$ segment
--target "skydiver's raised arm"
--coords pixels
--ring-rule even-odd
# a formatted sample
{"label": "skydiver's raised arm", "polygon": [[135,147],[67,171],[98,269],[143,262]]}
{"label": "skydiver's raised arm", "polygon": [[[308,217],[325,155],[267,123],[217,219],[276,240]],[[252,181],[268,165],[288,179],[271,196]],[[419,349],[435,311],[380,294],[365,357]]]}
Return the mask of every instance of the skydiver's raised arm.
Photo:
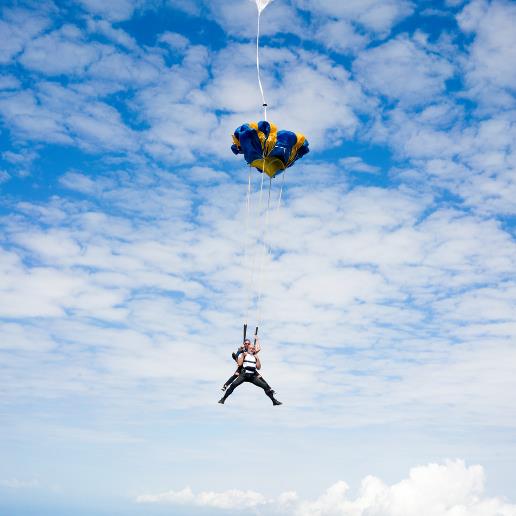
{"label": "skydiver's raised arm", "polygon": [[256,335],[254,336],[255,342],[255,351],[254,353],[255,355],[259,353],[261,349],[260,343],[258,335]]}
{"label": "skydiver's raised arm", "polygon": [[255,352],[256,365],[256,369],[259,370],[261,369],[261,362],[258,356],[257,357]]}

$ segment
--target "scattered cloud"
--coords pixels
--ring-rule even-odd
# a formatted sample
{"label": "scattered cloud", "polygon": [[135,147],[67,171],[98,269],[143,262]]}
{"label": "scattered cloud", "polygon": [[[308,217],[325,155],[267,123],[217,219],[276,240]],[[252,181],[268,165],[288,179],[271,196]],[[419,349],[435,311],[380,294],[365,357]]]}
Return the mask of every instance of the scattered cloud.
{"label": "scattered cloud", "polygon": [[404,35],[391,40],[379,46],[361,52],[354,63],[354,70],[366,88],[386,97],[404,104],[423,104],[435,101],[436,97],[443,94],[446,89],[446,81],[454,74],[454,66],[446,59],[429,51],[416,39],[411,39]]}
{"label": "scattered cloud", "polygon": [[233,490],[219,493],[205,492],[194,494],[190,488],[154,495],[142,495],[137,498],[137,503],[160,503],[176,505],[186,505],[205,506],[230,510],[236,510],[244,508],[254,508],[257,514],[280,514],[296,516],[329,516],[338,514],[344,516],[364,516],[368,515],[397,516],[416,514],[436,516],[448,516],[456,513],[465,516],[491,516],[495,514],[510,516],[516,514],[516,506],[498,498],[486,496],[484,492],[485,481],[483,468],[479,466],[466,466],[463,461],[458,460],[412,468],[407,478],[389,486],[376,476],[367,476],[362,481],[355,499],[349,496],[350,488],[346,482],[340,481],[331,486],[315,500],[304,500],[295,492],[284,492],[274,499],[268,499],[259,493]]}
{"label": "scattered cloud", "polygon": [[296,0],[296,5],[312,13],[316,16],[321,15],[336,19],[352,21],[355,24],[361,26],[368,31],[375,33],[387,33],[396,22],[410,15],[414,8],[413,2],[403,0],[389,0],[385,1],[375,0],[365,0],[367,1],[354,0],[343,2],[336,0]]}
{"label": "scattered cloud", "polygon": [[348,157],[346,158],[342,158],[339,162],[346,170],[360,172],[375,174],[379,172],[379,167],[371,165],[366,163],[359,157]]}
{"label": "scattered cloud", "polygon": [[0,170],[0,184],[1,184],[8,181],[11,177],[8,172],[4,171],[5,170]]}
{"label": "scattered cloud", "polygon": [[[66,25],[48,34],[43,35],[31,41],[28,45],[20,58],[20,62],[28,68],[51,75],[83,73],[87,66],[100,58],[100,45],[86,43],[81,30],[72,25]],[[51,59],[54,55],[59,55],[61,59]]]}
{"label": "scattered cloud", "polygon": [[254,491],[229,490],[224,492],[202,492],[195,495],[190,488],[186,488],[180,491],[171,491],[155,495],[142,495],[137,498],[137,503],[168,503],[176,505],[193,505],[203,507],[209,507],[218,509],[229,510],[253,509],[267,502],[264,496]]}
{"label": "scattered cloud", "polygon": [[119,22],[131,18],[134,12],[138,7],[142,6],[144,2],[141,0],[111,0],[108,2],[101,0],[79,0],[79,4],[82,5],[84,9],[93,14],[103,17],[112,22]]}
{"label": "scattered cloud", "polygon": [[465,6],[463,10],[458,14],[457,19],[462,30],[474,38],[469,48],[468,58],[464,60],[465,78],[468,88],[468,94],[483,105],[506,109],[515,107],[514,96],[516,89],[516,72],[511,64],[516,58],[516,36],[512,28],[516,22],[516,7],[514,3],[501,0],[490,2],[482,0],[474,0]]}
{"label": "scattered cloud", "polygon": [[45,3],[42,3],[43,8],[36,11],[22,9],[4,8],[2,11],[2,19],[0,21],[0,31],[3,35],[2,41],[0,45],[0,63],[5,64],[9,64],[16,55],[23,51],[26,45],[36,36],[46,29],[51,23],[45,12]]}
{"label": "scattered cloud", "polygon": [[34,479],[30,480],[22,480],[15,478],[5,480],[0,480],[0,487],[11,489],[23,489],[36,488],[40,486],[39,481]]}

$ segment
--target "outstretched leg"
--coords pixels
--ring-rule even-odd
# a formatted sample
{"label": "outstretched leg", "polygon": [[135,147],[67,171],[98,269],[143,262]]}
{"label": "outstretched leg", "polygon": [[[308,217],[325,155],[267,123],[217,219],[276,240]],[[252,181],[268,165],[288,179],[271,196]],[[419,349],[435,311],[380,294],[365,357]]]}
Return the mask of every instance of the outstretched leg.
{"label": "outstretched leg", "polygon": [[239,375],[237,379],[232,383],[231,383],[229,387],[222,398],[219,401],[219,403],[224,404],[225,400],[230,396],[236,387],[237,387],[245,381],[246,381],[245,375]]}
{"label": "outstretched leg", "polygon": [[255,375],[248,379],[250,381],[257,386],[263,389],[265,393],[271,400],[274,406],[275,405],[281,405],[282,403],[276,399],[275,400],[274,393],[274,392],[266,382],[259,375]]}
{"label": "outstretched leg", "polygon": [[223,386],[221,390],[224,391],[226,390],[228,386],[236,380],[237,377],[238,379],[239,374],[238,369],[223,385]]}
{"label": "outstretched leg", "polygon": [[259,374],[258,373],[258,378],[259,378],[265,383],[267,390],[271,390],[274,394],[276,392],[272,390],[270,386],[263,377]]}

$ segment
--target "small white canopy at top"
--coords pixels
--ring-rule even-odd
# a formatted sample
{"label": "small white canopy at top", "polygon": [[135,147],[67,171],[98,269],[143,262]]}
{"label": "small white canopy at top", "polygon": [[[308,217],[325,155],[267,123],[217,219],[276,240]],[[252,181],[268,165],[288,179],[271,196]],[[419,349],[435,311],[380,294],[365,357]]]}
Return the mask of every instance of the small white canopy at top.
{"label": "small white canopy at top", "polygon": [[260,13],[266,8],[268,4],[272,2],[274,0],[252,0],[250,1],[255,1],[259,13]]}

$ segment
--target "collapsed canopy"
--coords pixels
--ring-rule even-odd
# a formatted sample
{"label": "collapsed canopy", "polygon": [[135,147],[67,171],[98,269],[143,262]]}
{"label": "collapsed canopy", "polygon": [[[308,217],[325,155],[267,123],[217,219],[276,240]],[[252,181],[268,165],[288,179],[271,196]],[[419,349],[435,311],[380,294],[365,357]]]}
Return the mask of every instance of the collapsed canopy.
{"label": "collapsed canopy", "polygon": [[271,178],[293,165],[295,161],[309,152],[309,145],[304,135],[284,130],[278,131],[275,125],[266,121],[248,123],[237,128],[233,136],[233,144],[231,148],[234,154],[244,154],[245,159],[248,164],[265,173]]}

